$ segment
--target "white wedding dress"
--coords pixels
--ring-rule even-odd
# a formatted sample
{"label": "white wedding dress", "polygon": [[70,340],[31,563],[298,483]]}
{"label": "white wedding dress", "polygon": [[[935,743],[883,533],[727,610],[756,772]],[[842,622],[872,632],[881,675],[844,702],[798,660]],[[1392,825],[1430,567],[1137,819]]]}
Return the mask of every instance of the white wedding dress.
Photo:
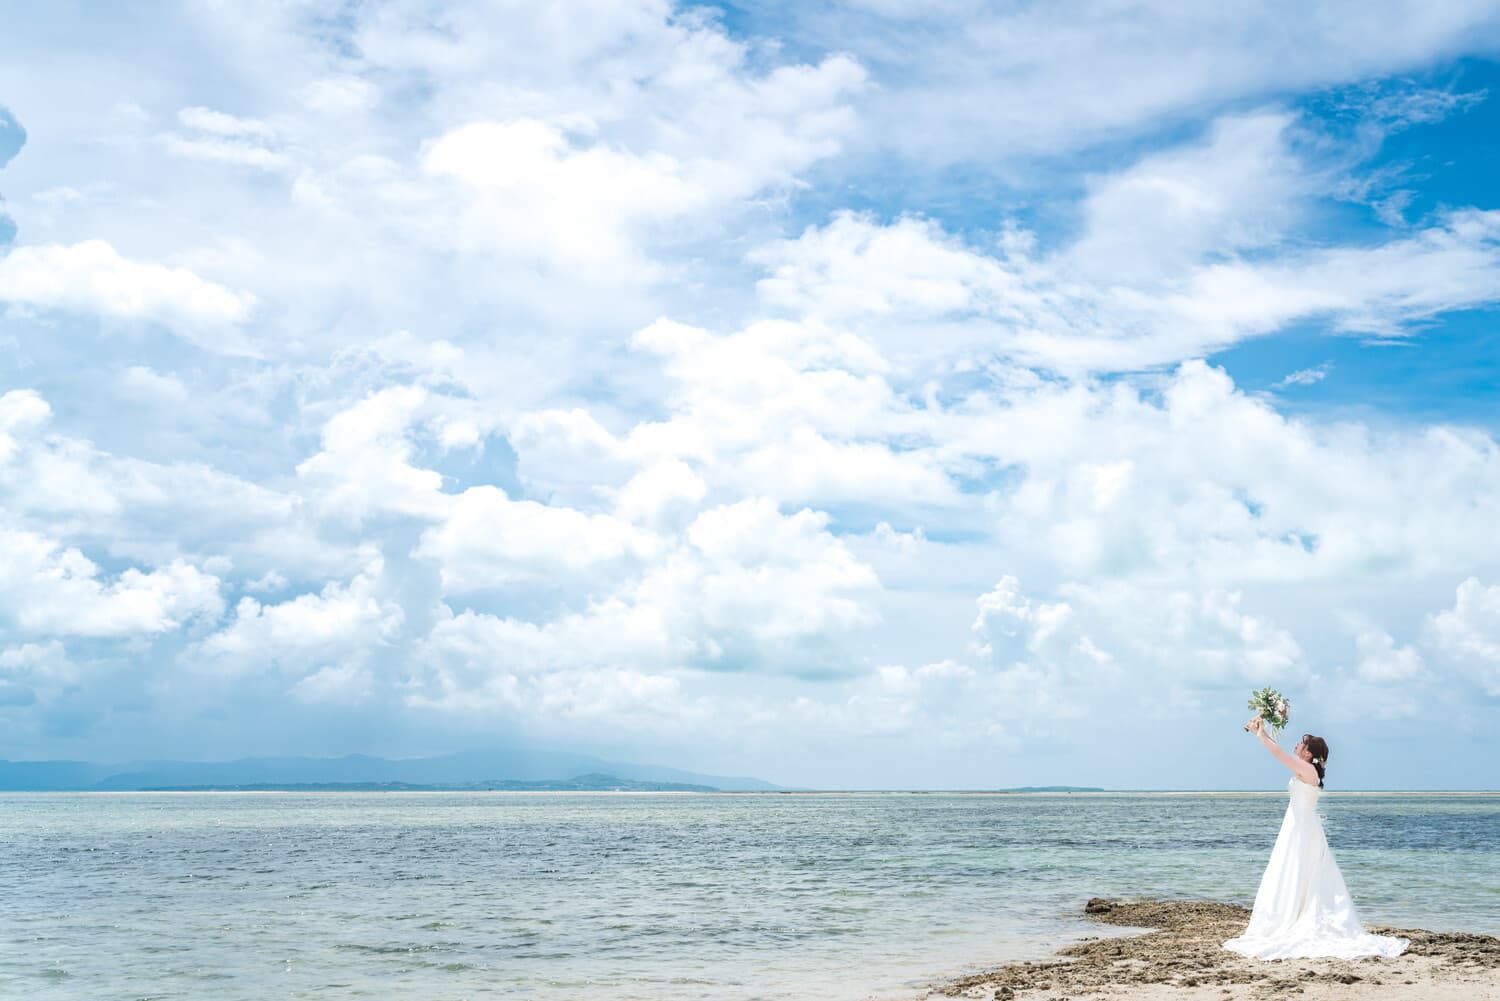
{"label": "white wedding dress", "polygon": [[1256,959],[1394,957],[1406,951],[1408,940],[1365,932],[1340,871],[1328,847],[1322,824],[1316,812],[1320,789],[1293,776],[1289,785],[1291,799],[1256,896],[1250,923],[1243,934],[1222,944],[1225,949]]}

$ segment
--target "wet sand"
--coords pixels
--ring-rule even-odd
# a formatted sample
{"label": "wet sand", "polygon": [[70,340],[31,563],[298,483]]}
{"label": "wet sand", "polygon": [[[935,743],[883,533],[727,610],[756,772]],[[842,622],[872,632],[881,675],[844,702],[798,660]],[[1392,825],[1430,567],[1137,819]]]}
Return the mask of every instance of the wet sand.
{"label": "wet sand", "polygon": [[1056,960],[1015,964],[939,985],[928,996],[1005,1001],[1034,1001],[1088,998],[1100,1001],[1231,1001],[1287,997],[1307,1001],[1396,1001],[1500,1001],[1500,939],[1489,936],[1377,927],[1368,930],[1409,938],[1409,951],[1394,959],[1253,961],[1222,949],[1220,943],[1241,933],[1248,921],[1250,911],[1240,906],[1206,901],[1107,900],[1095,898],[1087,903],[1085,917],[1105,924],[1150,930],[1134,936],[1089,939],[1060,950]]}

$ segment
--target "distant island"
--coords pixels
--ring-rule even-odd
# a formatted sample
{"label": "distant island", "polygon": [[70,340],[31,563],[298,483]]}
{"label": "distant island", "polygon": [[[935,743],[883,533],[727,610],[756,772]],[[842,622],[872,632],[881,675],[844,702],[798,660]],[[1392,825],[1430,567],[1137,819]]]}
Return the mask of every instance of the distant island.
{"label": "distant island", "polygon": [[[110,764],[81,761],[0,761],[0,792],[458,792],[481,791],[546,792],[748,792],[815,793],[821,790],[784,788],[754,777],[703,774],[664,766],[617,762],[577,753],[525,748],[491,748],[431,757],[391,759],[356,754],[339,757],[270,757],[206,762],[162,760]],[[1051,785],[988,789],[948,790],[952,792],[1015,794],[1040,793],[1095,793],[1107,791],[1099,787]]]}
{"label": "distant island", "polygon": [[684,783],[641,781],[600,774],[588,774],[569,779],[532,781],[507,780],[455,783],[360,782],[211,784],[198,785],[147,787],[137,791],[146,792],[461,792],[506,791],[536,792],[547,791],[698,792],[717,792],[724,791],[712,786]]}
{"label": "distant island", "polygon": [[339,790],[352,791],[400,790],[447,791],[485,790],[510,791],[780,791],[778,786],[753,777],[709,775],[662,766],[615,762],[577,753],[521,748],[498,748],[423,758],[388,759],[356,754],[333,758],[296,757],[254,758],[218,762],[150,761],[110,764],[79,761],[0,761],[0,791],[58,792]]}

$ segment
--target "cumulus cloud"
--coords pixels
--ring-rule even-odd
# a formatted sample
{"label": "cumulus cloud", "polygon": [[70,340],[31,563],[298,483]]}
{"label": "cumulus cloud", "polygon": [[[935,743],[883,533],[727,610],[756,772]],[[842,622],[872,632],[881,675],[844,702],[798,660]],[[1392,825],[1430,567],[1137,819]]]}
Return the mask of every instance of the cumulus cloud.
{"label": "cumulus cloud", "polygon": [[53,640],[43,643],[24,643],[10,648],[0,648],[0,712],[15,708],[23,709],[53,699],[60,690],[76,682],[81,673],[68,657],[64,646],[59,640]]}
{"label": "cumulus cloud", "polygon": [[372,653],[398,636],[406,619],[402,608],[380,592],[378,580],[382,568],[377,564],[345,583],[329,582],[321,591],[301,594],[284,602],[265,604],[249,596],[240,599],[228,624],[205,638],[192,649],[190,658],[212,669],[238,673],[268,671],[287,679],[300,693],[322,699],[336,696],[341,691],[362,695],[368,679],[365,669]]}
{"label": "cumulus cloud", "polygon": [[161,566],[183,559],[217,575],[211,563],[258,575],[278,569],[314,579],[332,573],[349,572],[368,560],[357,545],[316,535],[309,512],[314,506],[286,492],[195,462],[159,463],[114,453],[52,427],[53,407],[33,390],[12,390],[0,398],[0,529],[35,532],[116,559]]}
{"label": "cumulus cloud", "polygon": [[695,511],[707,495],[707,485],[686,462],[668,457],[656,462],[635,475],[619,489],[616,500],[618,512],[625,520],[659,526]]}
{"label": "cumulus cloud", "polygon": [[921,411],[899,397],[884,376],[887,361],[865,340],[821,323],[760,322],[726,335],[670,321],[659,321],[637,332],[633,344],[642,354],[658,358],[671,387],[662,419],[640,421],[617,435],[587,411],[536,411],[519,416],[511,425],[510,438],[519,450],[521,474],[539,489],[582,498],[581,483],[621,482],[626,503],[637,504],[647,470],[654,481],[667,474],[688,494],[700,494],[700,487],[682,475],[688,469],[707,497],[724,489],[737,496],[760,493],[791,503],[945,504],[959,496],[942,458],[928,437]]}
{"label": "cumulus cloud", "polygon": [[757,285],[764,302],[863,330],[889,357],[941,364],[956,355],[978,360],[993,356],[1067,373],[1126,370],[1176,363],[1314,318],[1346,333],[1398,338],[1438,314],[1493,304],[1500,267],[1495,213],[1473,209],[1442,211],[1416,232],[1362,245],[1318,244],[1299,237],[1310,203],[1332,189],[1335,171],[1293,142],[1301,123],[1286,110],[1269,109],[1251,114],[1221,116],[1202,136],[1144,156],[1121,170],[1095,175],[1082,199],[1077,235],[1060,246],[1042,248],[1034,235],[1011,226],[987,244],[961,240],[931,221],[902,216],[884,224],[871,215],[838,213],[826,225],[809,227],[798,239],[769,242],[750,255],[768,273]]}
{"label": "cumulus cloud", "polygon": [[1096,664],[1107,662],[1107,656],[1085,636],[1079,634],[1072,607],[1066,602],[1033,602],[1022,594],[1016,578],[1008,576],[1001,579],[994,589],[977,598],[979,612],[971,628],[983,640],[977,652],[1004,667],[1017,666],[1030,658],[1039,658],[1049,667],[1066,666],[1077,656]]}
{"label": "cumulus cloud", "polygon": [[[808,510],[783,515],[770,500],[756,499],[704,510],[687,528],[683,538],[637,574],[596,592],[584,608],[541,621],[466,611],[438,623],[422,646],[421,662],[433,665],[419,698],[450,700],[465,692],[502,699],[517,698],[518,686],[533,689],[541,683],[514,680],[606,668],[669,677],[682,670],[783,674],[838,675],[860,670],[859,655],[847,640],[876,621],[873,601],[880,588],[875,574],[826,530],[827,518]],[[499,573],[512,556],[495,554],[490,565]],[[561,562],[572,557],[560,552],[550,558]]]}
{"label": "cumulus cloud", "polygon": [[[827,532],[828,516],[806,509],[783,516],[769,499],[757,498],[707,510],[688,527],[687,536],[704,569],[695,585],[701,597],[699,614],[712,630],[727,633],[749,632],[772,647],[799,639],[811,639],[870,623],[874,613],[860,600],[879,586],[875,574],[852,555],[845,545]],[[688,581],[667,581],[679,587]],[[657,581],[648,581],[648,593]]]}
{"label": "cumulus cloud", "polygon": [[759,292],[768,303],[836,317],[857,317],[863,315],[961,315],[1038,303],[1021,277],[1007,268],[1004,261],[977,253],[930,221],[906,216],[882,227],[870,216],[843,211],[823,227],[809,227],[798,239],[777,241],[752,251],[751,260],[763,265],[771,274],[758,282]]}
{"label": "cumulus cloud", "polygon": [[171,632],[195,617],[216,618],[223,609],[218,578],[179,560],[147,572],[130,567],[111,579],[99,566],[75,548],[62,548],[56,541],[32,532],[0,530],[0,614],[25,633],[44,636],[116,637],[147,636]]}
{"label": "cumulus cloud", "polygon": [[544,122],[522,120],[503,123],[473,123],[436,139],[424,153],[423,169],[434,176],[455,178],[472,188],[477,202],[457,238],[470,245],[524,246],[566,264],[597,267],[627,260],[634,251],[629,227],[643,222],[671,219],[704,205],[708,193],[683,175],[679,163],[665,155],[641,157],[600,147],[575,150],[560,131]]}
{"label": "cumulus cloud", "polygon": [[1500,586],[1486,586],[1478,578],[1470,577],[1457,586],[1453,607],[1428,615],[1424,627],[1427,639],[1440,653],[1462,669],[1491,697],[1500,696]]}
{"label": "cumulus cloud", "polygon": [[447,510],[448,498],[441,493],[442,479],[436,471],[413,466],[409,428],[429,400],[428,392],[417,386],[390,387],[372,394],[330,418],[322,431],[322,450],[297,466],[298,475],[314,486],[319,504],[331,513],[359,522],[373,513],[385,511],[437,517]]}
{"label": "cumulus cloud", "polygon": [[[675,386],[670,419],[636,425],[619,449],[627,454],[713,460],[714,479],[744,493],[763,491],[789,501],[860,501],[880,503],[943,503],[952,501],[957,493],[936,451],[928,445],[920,412],[898,397],[884,376],[888,363],[867,341],[816,321],[804,323],[758,323],[724,337],[680,324],[658,322],[636,334],[636,347],[660,356]],[[892,447],[891,436],[906,436],[902,448]]]}
{"label": "cumulus cloud", "polygon": [[497,487],[483,486],[471,488],[455,498],[443,522],[425,533],[418,552],[441,563],[445,589],[451,592],[481,590],[528,580],[556,583],[562,577],[585,574],[593,576],[648,557],[657,546],[656,538],[608,515],[588,514],[572,508],[550,506],[527,500],[513,500]]}
{"label": "cumulus cloud", "polygon": [[0,463],[4,463],[17,453],[18,445],[15,435],[20,432],[32,430],[46,423],[51,414],[51,408],[39,394],[30,390],[12,390],[0,396]]}
{"label": "cumulus cloud", "polygon": [[[848,124],[822,126],[827,133],[813,138],[798,134],[797,120],[834,121],[819,104],[836,102],[860,81],[857,69],[835,59],[808,73],[845,81],[825,87],[807,87],[784,102],[775,77],[751,99],[752,104],[781,104],[769,113],[788,116],[788,123],[769,123],[763,149],[696,150],[676,142],[636,149],[598,134],[600,129],[567,116],[555,120],[533,117],[469,121],[424,142],[415,174],[394,162],[362,156],[326,173],[299,178],[298,195],[307,205],[327,210],[341,203],[374,200],[409,232],[436,247],[522,259],[578,272],[578,276],[605,285],[658,277],[661,273],[647,249],[686,226],[686,233],[705,231],[705,221],[768,188],[791,185],[800,169],[834,152]],[[256,147],[253,155],[265,159],[276,155]]]}
{"label": "cumulus cloud", "polygon": [[[1241,392],[1223,371],[1195,361],[1184,365],[1160,385],[1160,402],[1119,385],[1093,390],[1048,385],[1013,396],[1006,406],[954,417],[953,445],[1027,471],[999,507],[999,533],[1015,553],[1028,553],[1082,579],[1101,573],[1122,577],[1189,571],[1215,581],[1342,579],[1361,572],[1433,574],[1465,558],[1481,520],[1492,517],[1492,500],[1474,486],[1500,476],[1496,443],[1485,434],[1444,427],[1377,433],[1363,427],[1312,423],[1283,417],[1269,402]],[[1458,493],[1471,499],[1472,508],[1455,512],[1450,499]],[[1039,427],[1051,429],[1045,438],[1026,432]]]}
{"label": "cumulus cloud", "polygon": [[[297,202],[329,219],[358,217],[372,204],[405,241],[416,239],[432,250],[496,256],[587,287],[619,287],[666,276],[653,248],[716,232],[722,218],[742,216],[746,201],[798,185],[801,172],[840,151],[857,124],[851,101],[865,86],[864,68],[845,55],[831,55],[816,63],[756,67],[746,48],[705,17],[678,14],[655,2],[601,7],[584,3],[569,24],[591,23],[586,36],[556,30],[561,22],[517,6],[509,8],[503,32],[475,9],[455,9],[446,16],[463,41],[393,5],[361,16],[357,33],[364,62],[372,72],[420,72],[444,84],[427,119],[438,123],[413,160],[365,151],[297,177]],[[340,83],[339,95],[370,87],[363,76],[359,85]]]}
{"label": "cumulus cloud", "polygon": [[1414,647],[1398,645],[1390,635],[1379,629],[1364,629],[1357,635],[1356,644],[1359,660],[1355,671],[1361,680],[1378,684],[1408,684],[1424,680],[1427,676],[1424,659]]}
{"label": "cumulus cloud", "polygon": [[17,306],[93,314],[108,319],[162,323],[186,338],[211,349],[235,349],[239,343],[232,330],[250,316],[256,299],[248,293],[235,291],[202,278],[188,270],[123,257],[105,240],[89,240],[70,245],[21,246],[0,260],[0,299]]}
{"label": "cumulus cloud", "polygon": [[[1497,214],[1435,190],[1379,152],[1382,137],[1461,113],[1481,98],[1384,80],[1316,94],[1487,44],[1487,13],[1394,4],[1268,32],[1266,11],[1221,10],[1189,23],[1160,5],[1056,11],[871,0],[828,17],[792,7],[725,20],[709,7],[579,1],[568,5],[364,3],[331,21],[297,5],[154,12],[134,26],[214,57],[165,76],[118,42],[69,36],[78,90],[22,94],[47,136],[6,179],[7,205],[31,242],[0,260],[12,385],[0,388],[0,698],[11,720],[36,721],[57,694],[107,675],[160,723],[217,711],[254,746],[266,706],[337,723],[297,738],[320,753],[375,725],[423,747],[458,745],[501,724],[520,734],[783,755],[793,784],[810,761],[882,760],[913,784],[989,775],[977,745],[1092,771],[1096,718],[1119,710],[1217,728],[1259,684],[1279,683],[1349,714],[1415,727],[1443,701],[1495,690],[1484,584],[1500,571],[1500,450],[1491,431],[1394,412],[1364,423],[1325,410],[1328,366],[1307,367],[1260,394],[1205,356],[1287,328],[1413,343],[1451,312],[1494,305],[1500,276]],[[1329,227],[1329,205],[1340,214],[1382,212],[1393,228]],[[1357,380],[1362,360],[1348,344],[1338,370]]]}
{"label": "cumulus cloud", "polygon": [[1267,618],[1245,611],[1242,594],[1212,588],[1198,595],[1173,587],[1071,584],[1065,587],[1066,601],[1038,601],[1023,594],[1015,577],[1006,577],[978,599],[979,614],[971,628],[979,641],[976,653],[1003,669],[1027,671],[1054,684],[1106,688],[1131,681],[1137,692],[1144,683],[1149,689],[1166,688],[1216,690],[1246,682],[1278,682],[1292,677],[1302,663],[1302,651],[1294,636]]}

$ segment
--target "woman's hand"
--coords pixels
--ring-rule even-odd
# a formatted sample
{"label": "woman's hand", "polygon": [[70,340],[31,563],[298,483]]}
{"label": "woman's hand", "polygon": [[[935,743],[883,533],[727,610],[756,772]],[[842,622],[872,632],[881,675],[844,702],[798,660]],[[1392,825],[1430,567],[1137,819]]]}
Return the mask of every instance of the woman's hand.
{"label": "woman's hand", "polygon": [[1258,714],[1245,724],[1245,730],[1259,736],[1264,726],[1264,719]]}

